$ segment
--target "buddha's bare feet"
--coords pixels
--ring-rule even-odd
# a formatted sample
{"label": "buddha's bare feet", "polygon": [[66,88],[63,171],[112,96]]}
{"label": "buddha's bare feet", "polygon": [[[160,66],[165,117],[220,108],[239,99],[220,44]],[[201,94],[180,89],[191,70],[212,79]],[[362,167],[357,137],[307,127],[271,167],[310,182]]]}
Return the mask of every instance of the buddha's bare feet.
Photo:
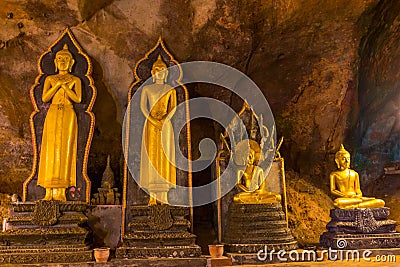
{"label": "buddha's bare feet", "polygon": [[148,203],[148,207],[149,206],[157,205],[157,201],[156,198],[152,197],[150,197],[150,199]]}
{"label": "buddha's bare feet", "polygon": [[66,200],[65,189],[63,188],[56,188],[58,189],[54,189],[53,196],[53,200],[57,200],[65,202]]}
{"label": "buddha's bare feet", "polygon": [[46,188],[46,194],[44,198],[41,200],[52,200],[53,198],[52,189],[50,188]]}

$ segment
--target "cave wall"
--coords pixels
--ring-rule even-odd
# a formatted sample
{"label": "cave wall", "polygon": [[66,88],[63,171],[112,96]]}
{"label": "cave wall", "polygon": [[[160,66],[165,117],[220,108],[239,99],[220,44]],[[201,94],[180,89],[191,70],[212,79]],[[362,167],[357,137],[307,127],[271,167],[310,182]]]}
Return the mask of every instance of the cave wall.
{"label": "cave wall", "polygon": [[352,135],[355,151],[355,165],[360,171],[361,180],[365,183],[373,182],[381,176],[384,168],[388,163],[400,161],[400,47],[399,43],[400,37],[400,1],[382,1],[376,8],[368,33],[363,39],[360,46],[359,84],[358,89],[360,114],[355,129]]}
{"label": "cave wall", "polygon": [[[81,45],[94,61],[94,75],[99,92],[94,110],[97,120],[95,138],[93,146],[91,171],[103,169],[92,166],[104,166],[107,152],[113,154],[114,169],[118,172],[119,135],[126,102],[126,93],[133,79],[132,70],[135,64],[155,43],[160,35],[179,62],[198,60],[206,60],[224,63],[243,71],[253,79],[267,97],[277,121],[278,135],[287,137],[283,151],[291,167],[300,172],[324,177],[328,168],[324,167],[345,136],[352,108],[357,109],[356,97],[358,52],[360,40],[366,33],[369,23],[368,14],[376,5],[378,1],[329,1],[323,5],[317,0],[247,1],[243,2],[220,0],[135,1],[121,0],[86,1],[82,0],[66,1],[2,1],[0,38],[1,42],[1,108],[3,139],[0,146],[8,149],[13,148],[13,152],[0,155],[0,161],[5,163],[2,168],[3,180],[21,181],[28,175],[31,162],[30,136],[28,123],[31,106],[28,93],[37,73],[36,63],[39,56],[61,33],[66,26],[70,27]],[[233,105],[231,93],[205,85],[193,87],[196,95],[213,97]],[[19,191],[16,187],[6,189],[2,189],[6,191]]]}
{"label": "cave wall", "polygon": [[[296,171],[295,177],[303,177],[324,191],[328,192],[328,173],[335,169],[333,156],[343,141],[351,152],[357,152],[355,169],[363,174],[364,183],[375,177],[386,160],[396,160],[399,156],[398,88],[399,66],[398,25],[399,3],[395,1],[361,0],[322,1],[318,0],[259,0],[245,1],[223,0],[136,0],[42,0],[0,0],[0,147],[0,191],[4,193],[22,193],[22,183],[29,175],[32,165],[32,152],[29,119],[32,108],[29,97],[29,91],[38,73],[37,66],[38,58],[68,26],[84,49],[92,59],[94,67],[93,75],[99,96],[94,107],[96,126],[87,172],[97,187],[106,164],[106,155],[111,154],[112,168],[120,185],[122,161],[121,142],[121,126],[125,110],[127,91],[133,79],[133,69],[137,61],[154,45],[160,36],[179,62],[202,60],[220,62],[236,68],[249,75],[265,94],[276,119],[278,135],[286,138],[280,153],[285,157],[286,168]],[[238,108],[242,104],[228,91],[204,84],[189,87],[191,95],[212,97]],[[380,155],[381,143],[390,150],[388,155],[378,157],[379,165],[367,164],[376,160],[375,153]],[[196,142],[205,134],[195,130],[192,137]],[[363,170],[373,173],[369,177]],[[202,129],[194,124],[194,129]],[[194,156],[198,152],[194,146]],[[312,220],[307,224],[312,228]]]}

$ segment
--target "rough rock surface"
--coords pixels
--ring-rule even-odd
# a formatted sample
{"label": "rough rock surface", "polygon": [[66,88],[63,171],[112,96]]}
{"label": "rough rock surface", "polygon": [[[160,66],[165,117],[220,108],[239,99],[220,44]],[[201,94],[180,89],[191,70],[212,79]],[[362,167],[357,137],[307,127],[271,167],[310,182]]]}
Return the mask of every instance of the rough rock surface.
{"label": "rough rock surface", "polygon": [[[29,119],[32,108],[28,92],[37,74],[37,59],[53,43],[66,27],[70,27],[82,47],[91,56],[94,66],[93,74],[99,95],[94,108],[96,127],[89,162],[88,171],[95,189],[100,186],[101,175],[105,168],[107,155],[111,153],[111,164],[119,187],[121,179],[121,126],[126,105],[126,95],[133,78],[132,70],[136,62],[151,48],[161,36],[178,61],[208,60],[227,64],[248,74],[265,94],[275,115],[279,136],[286,136],[281,152],[286,160],[286,168],[295,170],[302,177],[310,177],[310,182],[327,192],[327,176],[334,168],[333,156],[341,143],[345,141],[350,151],[357,149],[356,168],[362,175],[364,182],[377,178],[385,161],[399,160],[399,61],[399,27],[398,12],[400,5],[397,1],[357,0],[320,1],[316,0],[235,1],[231,0],[136,0],[56,0],[35,1],[31,0],[0,0],[0,170],[1,192],[21,194],[22,183],[29,175],[32,165],[32,153]],[[190,87],[191,95],[213,97],[238,108],[241,103],[227,90],[201,84]],[[193,132],[195,141],[205,134]],[[316,209],[325,204],[314,201]],[[211,123],[203,129],[215,127]],[[198,149],[194,146],[194,156]],[[299,196],[308,199],[308,195]]]}
{"label": "rough rock surface", "polygon": [[360,166],[362,180],[368,182],[375,180],[380,177],[383,172],[383,168],[386,163],[391,162],[400,161],[400,64],[399,60],[400,48],[399,44],[400,32],[400,3],[397,1],[382,1],[377,7],[373,17],[371,26],[360,47],[360,55],[359,84],[358,89],[360,114],[355,133],[353,137],[354,139],[356,151],[355,157],[357,166]]}
{"label": "rough rock surface", "polygon": [[292,231],[296,239],[301,247],[305,247],[311,245],[317,245],[319,242],[319,236],[326,231],[326,225],[330,220],[329,212],[333,207],[333,203],[324,191],[312,184],[309,177],[301,177],[296,173],[292,171],[287,171],[286,176],[289,182],[287,184],[288,211],[289,227]]}
{"label": "rough rock surface", "polygon": [[[400,171],[396,171],[398,172],[394,174],[385,174],[373,182],[369,183],[367,187],[364,195],[369,196],[367,195],[372,195],[384,200],[387,207],[390,207],[390,214],[389,218],[397,221],[398,223],[400,220]],[[397,231],[400,231],[400,225],[397,225]]]}

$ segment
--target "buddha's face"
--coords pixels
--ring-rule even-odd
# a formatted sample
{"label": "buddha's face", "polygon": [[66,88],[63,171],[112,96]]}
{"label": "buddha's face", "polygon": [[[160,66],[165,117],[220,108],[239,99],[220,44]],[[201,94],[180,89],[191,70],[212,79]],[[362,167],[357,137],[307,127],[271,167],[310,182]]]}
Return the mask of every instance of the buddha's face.
{"label": "buddha's face", "polygon": [[251,149],[250,148],[248,159],[248,163],[249,165],[253,165],[254,164],[255,156],[255,151]]}
{"label": "buddha's face", "polygon": [[160,65],[159,66],[155,65],[152,70],[152,74],[155,78],[155,80],[160,80],[165,81],[168,74],[168,72],[166,66]]}
{"label": "buddha's face", "polygon": [[56,55],[55,62],[56,66],[59,71],[69,71],[72,66],[73,62],[73,60],[71,56],[69,54],[65,53],[59,53]]}
{"label": "buddha's face", "polygon": [[346,153],[341,153],[336,157],[335,161],[339,169],[346,169],[350,168],[350,154]]}

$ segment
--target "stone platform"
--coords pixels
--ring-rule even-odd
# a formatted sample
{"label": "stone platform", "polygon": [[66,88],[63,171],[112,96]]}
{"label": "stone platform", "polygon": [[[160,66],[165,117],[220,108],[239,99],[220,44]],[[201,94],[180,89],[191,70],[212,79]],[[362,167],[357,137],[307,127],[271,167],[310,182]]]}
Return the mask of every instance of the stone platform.
{"label": "stone platform", "polygon": [[92,231],[93,239],[93,247],[109,247],[111,250],[115,250],[118,245],[120,244],[121,238],[122,212],[122,205],[97,205],[95,206],[90,206],[86,214],[88,218],[88,225]]}
{"label": "stone platform", "polygon": [[345,210],[339,209],[332,209],[330,213],[331,220],[326,227],[328,231],[322,234],[320,238],[320,243],[323,247],[335,249],[352,249],[387,248],[394,248],[400,246],[400,234],[395,231],[397,222],[389,219],[390,209],[385,207],[385,208],[369,208]]}
{"label": "stone platform", "polygon": [[334,233],[324,232],[320,238],[320,242],[323,247],[335,249],[357,249],[380,248],[393,248],[400,247],[400,233],[373,234],[346,234]]}
{"label": "stone platform", "polygon": [[212,258],[208,256],[207,257],[207,263],[206,267],[215,267],[228,266],[232,266],[232,259],[233,258],[224,256],[216,258]]}
{"label": "stone platform", "polygon": [[329,232],[337,233],[337,232],[350,234],[355,233],[382,233],[395,232],[396,225],[397,225],[396,221],[388,219],[390,212],[390,208],[384,207],[386,208],[362,209],[354,209],[350,210],[336,209],[332,209],[330,212],[331,221],[327,225],[326,227]]}
{"label": "stone platform", "polygon": [[207,260],[204,256],[199,258],[177,258],[143,259],[112,259],[107,262],[103,263],[96,263],[95,261],[85,262],[65,263],[61,263],[53,264],[55,263],[25,264],[8,264],[4,266],[11,267],[62,267],[100,267],[98,266],[105,267],[190,267],[207,267]]}
{"label": "stone platform", "polygon": [[199,257],[201,254],[201,248],[195,244],[195,235],[188,232],[190,223],[185,217],[190,214],[188,208],[165,205],[156,205],[152,206],[131,206],[132,219],[128,225],[130,231],[123,236],[123,245],[116,250],[116,257],[121,259],[124,258],[149,258],[153,257],[158,258],[176,258]]}
{"label": "stone platform", "polygon": [[86,239],[89,233],[87,229],[81,226],[88,220],[84,213],[87,208],[87,204],[83,202],[70,202],[48,201],[38,200],[40,201],[14,204],[10,205],[10,215],[7,221],[7,229],[0,233],[0,263],[13,263],[17,264],[30,263],[49,263],[72,262],[83,262],[92,260],[92,252],[86,244]]}
{"label": "stone platform", "polygon": [[256,254],[257,252],[266,248],[269,250],[290,250],[297,249],[298,246],[287,226],[284,213],[283,214],[281,203],[255,204],[241,204],[231,203],[228,212],[227,224],[223,240],[224,248],[226,252],[231,253]]}

